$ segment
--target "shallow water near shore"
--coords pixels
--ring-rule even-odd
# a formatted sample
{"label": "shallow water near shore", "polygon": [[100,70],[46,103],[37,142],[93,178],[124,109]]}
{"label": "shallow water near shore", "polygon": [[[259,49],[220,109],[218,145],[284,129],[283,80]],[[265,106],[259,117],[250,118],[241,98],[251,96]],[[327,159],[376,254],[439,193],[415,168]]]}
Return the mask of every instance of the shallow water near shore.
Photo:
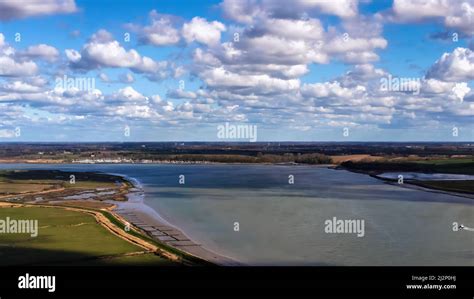
{"label": "shallow water near shore", "polygon": [[[474,233],[466,230],[453,231],[453,221],[474,228],[474,200],[467,198],[391,185],[367,175],[313,166],[239,165],[185,165],[117,164],[67,165],[0,164],[0,169],[55,169],[73,171],[100,171],[125,175],[137,179],[145,192],[145,203],[158,212],[160,216],[181,229],[195,241],[214,251],[251,265],[459,265],[463,266],[474,265]],[[325,221],[334,218],[341,219],[352,219],[365,220],[365,235],[358,238],[356,234],[325,234]],[[179,175],[185,175],[185,185],[179,185]],[[288,175],[294,175],[294,185],[288,183]],[[239,231],[234,231],[236,221],[239,225]]]}

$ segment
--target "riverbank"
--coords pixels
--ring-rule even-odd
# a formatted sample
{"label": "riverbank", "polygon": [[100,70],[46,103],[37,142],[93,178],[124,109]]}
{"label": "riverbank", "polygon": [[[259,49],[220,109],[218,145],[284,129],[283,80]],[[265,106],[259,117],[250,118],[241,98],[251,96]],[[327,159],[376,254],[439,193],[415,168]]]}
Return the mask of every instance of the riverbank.
{"label": "riverbank", "polygon": [[[368,175],[372,177],[394,185],[417,187],[420,190],[435,192],[441,192],[452,195],[474,198],[474,180],[470,179],[474,174],[474,163],[471,159],[459,160],[447,161],[443,160],[427,162],[428,161],[400,162],[345,162],[335,168],[362,174]],[[391,174],[395,177],[388,177],[384,174]],[[441,178],[445,175],[446,179]],[[458,175],[458,179],[454,178]],[[461,179],[465,177],[468,179]]]}
{"label": "riverbank", "polygon": [[24,204],[0,202],[0,215],[4,215],[12,219],[35,219],[38,224],[37,236],[33,237],[23,234],[4,234],[0,240],[0,253],[4,258],[0,261],[0,265],[10,266],[29,265],[61,265],[65,266],[74,265],[112,265],[128,264],[131,260],[137,265],[155,265],[166,266],[179,265],[177,257],[156,254],[158,250],[157,246],[144,240],[126,233],[106,216],[107,210],[96,210],[69,206],[40,204]]}
{"label": "riverbank", "polygon": [[411,182],[409,181],[402,184],[399,184],[397,181],[393,180],[385,179],[380,177],[374,176],[370,176],[383,181],[388,184],[395,186],[398,186],[402,188],[406,188],[414,190],[418,190],[427,192],[443,194],[467,198],[474,199],[474,194],[464,193],[457,192],[449,190],[438,189],[431,187],[432,188],[427,187],[421,183],[419,182]]}
{"label": "riverbank", "polygon": [[[201,265],[210,264],[206,260],[200,259],[197,254],[192,255],[168,245],[162,241],[148,236],[147,231],[137,227],[129,226],[130,222],[113,211],[120,204],[128,200],[130,191],[135,189],[136,185],[134,181],[119,175],[108,174],[101,172],[68,172],[56,170],[2,170],[0,174],[0,200],[1,213],[5,213],[9,207],[26,215],[38,208],[46,214],[56,215],[56,210],[61,210],[85,214],[93,217],[98,225],[110,233],[129,243],[142,249],[145,254],[157,255],[157,259],[169,261],[169,264]],[[60,231],[52,233],[54,238],[58,240],[49,245],[46,239],[45,244],[49,251],[44,251],[42,256],[54,258],[54,254],[48,254],[56,248],[54,244],[71,243],[74,237],[69,238]],[[133,251],[131,255],[136,262],[141,263],[145,260],[138,257]],[[100,247],[98,250],[105,253],[107,258],[109,257],[107,250]],[[152,263],[156,260],[147,255],[145,259]],[[110,237],[106,233],[103,237],[105,243]],[[79,231],[75,231],[71,236],[81,235]],[[83,257],[79,259],[93,260],[95,258]],[[47,218],[41,221],[48,223],[51,219]],[[62,220],[58,220],[58,225],[62,227]],[[13,245],[7,242],[4,246],[9,247]],[[77,261],[77,257],[73,256],[71,261]],[[69,248],[68,245],[59,245],[63,248]],[[89,237],[94,238],[94,230]],[[74,177],[74,181],[71,182],[70,176]],[[17,242],[14,237],[11,242]],[[82,227],[82,222],[77,225]],[[28,218],[34,218],[31,214]],[[116,254],[112,250],[111,255]],[[28,247],[23,250],[30,250]],[[128,257],[129,253],[123,256]],[[36,244],[33,239],[32,244]]]}

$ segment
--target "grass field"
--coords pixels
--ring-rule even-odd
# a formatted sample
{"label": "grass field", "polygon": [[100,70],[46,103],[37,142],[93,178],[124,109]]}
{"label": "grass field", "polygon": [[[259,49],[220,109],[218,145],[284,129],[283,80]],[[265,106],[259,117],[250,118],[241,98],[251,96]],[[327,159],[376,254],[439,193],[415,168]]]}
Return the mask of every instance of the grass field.
{"label": "grass field", "polygon": [[75,184],[71,184],[67,182],[62,185],[66,188],[87,189],[91,189],[104,188],[111,189],[116,188],[120,185],[110,182],[103,182],[85,181],[81,181],[77,182],[76,180]]}
{"label": "grass field", "polygon": [[13,219],[38,219],[38,236],[34,238],[27,234],[0,234],[0,265],[27,265],[31,264],[52,265],[90,264],[94,265],[105,264],[109,265],[129,263],[140,264],[145,263],[157,265],[171,265],[171,262],[153,254],[145,254],[133,256],[125,256],[134,252],[144,251],[141,247],[136,246],[112,234],[96,222],[93,216],[79,212],[53,208],[31,207],[24,207],[20,208],[0,208],[0,220],[9,217]]}
{"label": "grass field", "polygon": [[[120,177],[101,173],[89,172],[79,172],[75,173],[52,170],[20,170],[4,170],[0,172],[0,198],[3,200],[10,198],[16,202],[31,202],[39,199],[44,201],[55,200],[77,194],[83,191],[89,191],[94,192],[100,190],[114,191],[108,195],[101,195],[99,200],[113,200],[122,201],[126,200],[126,194],[131,184],[127,181]],[[73,174],[74,180],[70,181]]]}
{"label": "grass field", "polygon": [[[0,234],[0,265],[151,265],[205,264],[207,262],[184,253],[163,243],[152,239],[143,232],[133,229],[124,232],[124,222],[106,210],[111,208],[115,205],[104,200],[118,201],[127,200],[126,195],[132,184],[121,177],[97,172],[75,172],[76,183],[71,184],[69,178],[73,173],[54,170],[9,170],[0,172],[0,199],[5,204],[0,203],[0,221],[7,218],[26,220],[39,220],[39,236],[33,237],[29,234]],[[80,196],[86,193],[98,195],[92,199],[72,199],[72,196]],[[19,206],[25,203],[29,206]]]}
{"label": "grass field", "polygon": [[18,194],[32,192],[38,192],[46,190],[53,188],[53,185],[44,184],[38,183],[31,183],[9,182],[0,182],[0,195]]}
{"label": "grass field", "polygon": [[[115,188],[120,186],[123,184],[129,184],[129,182],[120,177],[96,172],[67,172],[55,170],[4,170],[0,172],[0,182],[13,184],[20,183],[42,184],[59,185],[65,188],[85,188],[89,189],[98,188]],[[71,178],[74,178],[74,184],[71,183]]]}

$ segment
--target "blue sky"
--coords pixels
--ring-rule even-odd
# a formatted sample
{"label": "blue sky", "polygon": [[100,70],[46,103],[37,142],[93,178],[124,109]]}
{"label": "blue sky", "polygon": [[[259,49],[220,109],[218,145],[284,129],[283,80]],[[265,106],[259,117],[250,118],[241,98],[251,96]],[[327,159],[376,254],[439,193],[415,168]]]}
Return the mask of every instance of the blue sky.
{"label": "blue sky", "polygon": [[[291,6],[278,0],[172,1],[112,1],[32,0],[22,4],[9,0],[0,2],[0,142],[23,141],[218,141],[217,126],[227,123],[258,126],[258,141],[472,141],[474,137],[474,47],[473,0],[455,4],[442,0],[360,1],[356,0],[312,1],[295,0]],[[388,89],[381,83],[391,81]]]}

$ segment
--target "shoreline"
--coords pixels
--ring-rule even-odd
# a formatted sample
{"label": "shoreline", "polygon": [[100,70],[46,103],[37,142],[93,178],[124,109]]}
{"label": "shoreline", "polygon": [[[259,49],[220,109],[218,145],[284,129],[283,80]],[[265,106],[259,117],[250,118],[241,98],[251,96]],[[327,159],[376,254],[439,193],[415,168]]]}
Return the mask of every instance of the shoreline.
{"label": "shoreline", "polygon": [[403,184],[399,184],[395,182],[391,181],[386,181],[382,179],[381,180],[390,185],[397,186],[408,189],[423,191],[427,192],[443,194],[460,197],[472,199],[474,199],[474,194],[462,193],[437,189],[424,187],[419,185],[408,182],[406,182]]}
{"label": "shoreline", "polygon": [[378,175],[384,172],[371,173],[367,171],[357,170],[347,168],[340,166],[338,166],[332,169],[339,170],[343,170],[355,173],[367,175],[383,182],[390,185],[397,186],[408,189],[423,191],[427,192],[445,194],[453,196],[461,197],[465,198],[474,199],[474,194],[468,193],[464,193],[447,190],[433,188],[429,188],[424,186],[421,186],[408,180],[405,181],[404,184],[397,184],[397,180],[393,179],[385,178]]}
{"label": "shoreline", "polygon": [[116,205],[112,211],[133,225],[146,233],[150,237],[159,242],[190,255],[194,256],[220,266],[240,266],[245,265],[241,262],[221,254],[215,252],[194,241],[184,230],[164,219],[156,210],[149,206],[144,201],[145,193],[142,188],[141,183],[136,179],[126,175],[115,173],[108,173],[112,175],[119,175],[133,186],[127,194],[127,201],[123,202],[105,201]]}

